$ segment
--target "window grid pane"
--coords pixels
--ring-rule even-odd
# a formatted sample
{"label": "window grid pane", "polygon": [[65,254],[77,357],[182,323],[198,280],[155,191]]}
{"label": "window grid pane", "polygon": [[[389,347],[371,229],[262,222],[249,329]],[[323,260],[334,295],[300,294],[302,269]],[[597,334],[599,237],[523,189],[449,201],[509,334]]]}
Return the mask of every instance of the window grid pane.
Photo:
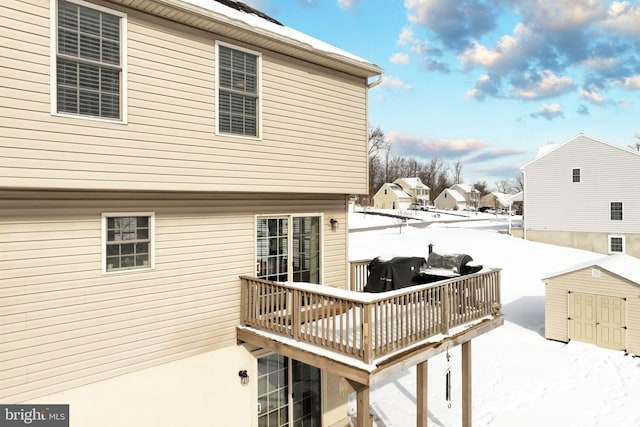
{"label": "window grid pane", "polygon": [[581,178],[580,173],[580,169],[576,168],[575,167],[572,171],[572,182],[577,183],[579,183]]}
{"label": "window grid pane", "polygon": [[[109,118],[120,118],[120,93],[121,79],[120,56],[120,17],[61,0],[58,7],[58,55],[65,55],[65,58],[57,57],[57,111],[67,113]],[[95,63],[89,64],[80,60],[87,60]],[[68,57],[77,57],[77,61]]]}
{"label": "window grid pane", "polygon": [[107,229],[106,258],[107,271],[150,267],[150,248],[149,217],[124,217],[111,217],[107,218]]}
{"label": "window grid pane", "polygon": [[624,251],[623,238],[621,237],[611,237],[610,240],[610,252],[623,253]]}
{"label": "window grid pane", "polygon": [[611,220],[622,221],[623,219],[623,206],[622,202],[611,202],[610,207],[610,218]]}
{"label": "window grid pane", "polygon": [[218,108],[219,132],[226,133],[251,136],[257,136],[257,107],[258,103],[257,72],[257,56],[224,46],[219,46],[219,81]]}

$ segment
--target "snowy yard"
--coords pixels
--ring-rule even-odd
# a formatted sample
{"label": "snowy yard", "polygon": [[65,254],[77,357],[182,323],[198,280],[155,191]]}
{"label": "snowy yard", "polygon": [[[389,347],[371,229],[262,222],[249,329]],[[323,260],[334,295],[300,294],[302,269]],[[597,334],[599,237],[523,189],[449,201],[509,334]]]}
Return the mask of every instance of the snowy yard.
{"label": "snowy yard", "polygon": [[[398,228],[350,233],[349,258],[353,260],[384,256],[427,256],[427,245],[432,243],[436,252],[467,253],[484,266],[502,268],[502,300],[505,325],[472,341],[473,385],[473,426],[581,426],[640,426],[640,359],[623,353],[576,342],[564,343],[546,340],[544,336],[544,286],[541,279],[580,262],[598,258],[603,255],[579,250],[524,241],[496,231],[507,228],[506,215],[497,221],[493,215],[484,220],[465,223],[434,223],[425,228],[403,227],[400,235]],[[414,367],[400,375],[373,386],[371,392],[371,413],[375,416],[377,426],[416,426],[416,377]],[[444,354],[429,360],[429,426],[461,426],[461,396],[460,346],[450,352],[453,383],[451,409],[445,399],[445,375],[448,365]],[[384,224],[385,219],[366,217],[360,213],[351,213],[349,221],[352,229]],[[387,224],[398,224],[394,219],[387,219]],[[356,410],[352,396],[351,409]]]}

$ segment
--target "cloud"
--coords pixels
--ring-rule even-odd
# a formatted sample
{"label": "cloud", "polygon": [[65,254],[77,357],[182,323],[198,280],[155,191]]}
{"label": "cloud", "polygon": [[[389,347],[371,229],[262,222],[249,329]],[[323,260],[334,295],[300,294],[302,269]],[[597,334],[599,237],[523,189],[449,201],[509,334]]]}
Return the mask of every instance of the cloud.
{"label": "cloud", "polygon": [[567,76],[559,77],[550,70],[546,70],[535,74],[526,75],[522,81],[515,90],[515,96],[520,99],[529,100],[543,99],[558,96],[574,90],[576,85],[573,80]]}
{"label": "cloud", "polygon": [[438,54],[441,52],[430,49],[428,41],[418,39],[414,37],[413,31],[410,28],[406,27],[402,29],[402,30],[396,42],[399,45],[403,46],[407,46],[411,52],[422,55],[429,54]]}
{"label": "cloud", "polygon": [[597,89],[594,88],[589,90],[585,89],[581,89],[579,93],[579,97],[592,103],[597,104],[602,104],[606,101],[605,100],[599,93]]}
{"label": "cloud", "polygon": [[409,13],[409,21],[427,28],[445,47],[457,50],[462,50],[469,44],[472,39],[478,39],[492,30],[496,27],[496,9],[486,2],[481,0],[405,0],[405,7]]}
{"label": "cloud", "polygon": [[406,90],[412,89],[411,85],[407,84],[399,78],[398,77],[390,76],[386,76],[386,75],[382,77],[382,81],[379,87],[407,89]]}
{"label": "cloud", "polygon": [[457,159],[481,149],[485,148],[487,144],[483,142],[471,139],[444,140],[426,139],[413,135],[396,132],[391,132],[387,134],[388,139],[393,143],[394,150],[403,157],[429,158],[435,155],[445,158],[453,158]]}
{"label": "cloud", "polygon": [[555,32],[560,31],[565,32],[570,30],[581,29],[606,17],[608,1],[602,0],[516,0],[510,2],[515,4],[522,16],[524,21],[532,24],[538,30]]}
{"label": "cloud", "polygon": [[496,82],[490,75],[484,74],[479,77],[475,84],[473,89],[470,90],[466,93],[465,98],[470,99],[482,100],[488,95],[497,96],[500,89],[500,81]]}
{"label": "cloud", "polygon": [[587,106],[583,105],[579,105],[579,106],[576,111],[577,113],[578,114],[584,116],[590,116],[590,112]]}
{"label": "cloud", "polygon": [[622,82],[618,82],[617,85],[625,89],[632,90],[640,90],[640,75],[636,75],[636,76],[627,77],[622,80]]}
{"label": "cloud", "polygon": [[556,118],[560,117],[564,117],[564,114],[562,108],[559,104],[555,103],[549,105],[545,105],[539,109],[537,113],[532,113],[530,116],[534,118],[542,117],[550,121]]}
{"label": "cloud", "polygon": [[408,54],[404,53],[394,53],[389,59],[390,63],[401,64],[408,64],[410,63],[410,59]]}
{"label": "cloud", "polygon": [[446,74],[450,73],[450,68],[448,63],[441,61],[435,60],[428,58],[422,62],[421,67],[423,70],[430,71],[434,71]]}
{"label": "cloud", "polygon": [[337,3],[340,8],[348,9],[352,9],[358,4],[359,0],[337,0]]}
{"label": "cloud", "polygon": [[640,22],[640,6],[633,5],[627,1],[614,1],[609,7],[607,11],[607,16],[602,24],[604,28],[617,32],[620,34],[633,37],[640,35],[640,25],[637,24]]}
{"label": "cloud", "polygon": [[517,149],[506,148],[502,149],[489,150],[474,154],[470,156],[463,159],[463,163],[474,163],[492,160],[498,159],[511,156],[524,154],[528,151]]}

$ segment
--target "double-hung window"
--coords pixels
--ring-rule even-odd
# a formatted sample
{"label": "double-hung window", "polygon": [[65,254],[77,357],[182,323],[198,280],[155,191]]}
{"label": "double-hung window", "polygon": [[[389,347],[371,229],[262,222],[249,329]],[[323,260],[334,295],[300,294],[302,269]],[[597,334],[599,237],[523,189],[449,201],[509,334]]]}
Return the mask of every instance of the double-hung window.
{"label": "double-hung window", "polygon": [[622,221],[623,219],[623,203],[621,202],[611,202],[610,205],[610,220],[615,221]]}
{"label": "double-hung window", "polygon": [[234,48],[224,44],[217,44],[217,65],[218,85],[217,89],[218,107],[218,118],[217,123],[218,133],[255,137],[259,137],[259,104],[260,54],[242,49]]}
{"label": "double-hung window", "polygon": [[53,97],[55,101],[52,111],[58,114],[69,114],[115,120],[124,120],[124,103],[125,81],[124,72],[126,15],[79,0],[58,0],[56,21],[55,48],[55,77]]}
{"label": "double-hung window", "polygon": [[580,183],[581,181],[581,169],[579,168],[573,168],[572,171],[572,182],[575,183]]}
{"label": "double-hung window", "polygon": [[256,277],[274,281],[292,281],[316,283],[320,284],[320,256],[321,252],[320,221],[320,216],[283,216],[279,217],[257,217],[256,252],[257,258]]}
{"label": "double-hung window", "polygon": [[109,272],[146,269],[154,268],[154,249],[155,215],[151,213],[104,213],[102,217],[103,249],[103,272]]}

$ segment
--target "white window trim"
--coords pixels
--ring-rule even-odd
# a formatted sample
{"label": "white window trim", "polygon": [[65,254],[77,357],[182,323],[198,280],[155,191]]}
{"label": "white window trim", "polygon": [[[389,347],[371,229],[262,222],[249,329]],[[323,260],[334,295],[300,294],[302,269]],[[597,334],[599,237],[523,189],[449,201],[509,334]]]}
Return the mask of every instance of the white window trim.
{"label": "white window trim", "polygon": [[[262,54],[256,51],[216,40],[215,45],[215,131],[216,136],[222,136],[236,138],[256,140],[261,140],[263,128],[262,99]],[[220,46],[224,46],[236,50],[242,51],[257,56],[257,95],[258,99],[257,112],[257,136],[242,135],[227,133],[221,133],[219,129],[219,123],[218,104],[220,87],[219,89],[219,48]]]}
{"label": "white window trim", "polygon": [[[141,272],[147,272],[155,269],[155,212],[103,212],[101,216],[101,258],[102,274],[121,274]],[[129,216],[134,217],[142,216],[146,216],[150,217],[149,226],[150,247],[149,250],[149,266],[145,268],[121,269],[107,271],[106,257],[107,235],[107,218],[112,217],[127,217]]]}
{"label": "white window trim", "polygon": [[128,120],[127,97],[128,86],[127,71],[127,17],[126,13],[111,9],[81,0],[66,0],[73,3],[117,16],[121,18],[120,34],[121,76],[121,97],[120,101],[121,119],[112,119],[92,116],[61,113],[57,112],[57,63],[58,41],[57,33],[58,25],[57,18],[58,4],[58,0],[50,0],[50,101],[50,112],[52,116],[64,117],[112,123],[127,124]]}
{"label": "white window trim", "polygon": [[[608,216],[609,222],[614,223],[620,223],[624,222],[625,218],[624,211],[624,202],[619,200],[612,200],[614,201],[609,201],[608,206]],[[611,204],[613,203],[620,203],[621,205],[622,219],[620,220],[615,219],[615,220],[611,218],[612,208]]]}
{"label": "white window trim", "polygon": [[[295,214],[258,214],[254,215],[253,230],[253,248],[254,254],[253,267],[254,265],[253,271],[250,275],[252,277],[256,275],[256,266],[258,262],[257,251],[257,224],[259,218],[278,219],[286,218],[291,219],[295,217],[319,217],[320,247],[320,258],[319,262],[320,284],[324,281],[324,257],[325,223],[325,217],[323,213],[297,213]],[[293,239],[288,239],[288,245],[287,250],[289,254],[293,254]],[[292,263],[292,258],[289,257],[288,262]]]}
{"label": "white window trim", "polygon": [[[621,235],[609,235],[608,238],[608,253],[611,254],[622,254],[626,253],[626,247],[625,236]],[[620,238],[622,241],[622,251],[620,252],[611,250],[611,242],[612,238]]]}
{"label": "white window trim", "polygon": [[[580,167],[575,167],[571,168],[571,183],[574,184],[578,184],[582,183],[582,171]],[[578,182],[573,181],[573,172],[574,170],[578,170],[579,172],[579,178],[580,178]]]}

